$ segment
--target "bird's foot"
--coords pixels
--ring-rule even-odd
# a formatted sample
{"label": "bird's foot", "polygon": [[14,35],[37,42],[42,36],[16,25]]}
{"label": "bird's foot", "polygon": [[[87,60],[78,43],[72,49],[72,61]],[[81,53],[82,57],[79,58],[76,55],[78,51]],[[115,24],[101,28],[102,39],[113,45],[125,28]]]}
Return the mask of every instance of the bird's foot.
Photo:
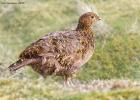
{"label": "bird's foot", "polygon": [[75,85],[71,79],[70,81],[70,85],[71,87],[75,87]]}
{"label": "bird's foot", "polygon": [[70,81],[66,81],[68,82],[64,82],[64,87],[75,87],[74,83]]}
{"label": "bird's foot", "polygon": [[68,80],[64,80],[64,86],[67,87],[75,87],[75,85],[72,80],[71,78],[66,79]]}

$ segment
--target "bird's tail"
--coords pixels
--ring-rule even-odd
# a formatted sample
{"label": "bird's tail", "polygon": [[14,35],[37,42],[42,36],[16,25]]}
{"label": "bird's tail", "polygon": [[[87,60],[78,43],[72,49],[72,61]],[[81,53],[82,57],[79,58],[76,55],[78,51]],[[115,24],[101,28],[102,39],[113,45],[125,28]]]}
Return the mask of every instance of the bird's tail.
{"label": "bird's tail", "polygon": [[36,61],[36,59],[20,59],[18,60],[14,63],[12,64],[8,67],[11,73],[12,73],[17,70],[25,66],[26,65],[28,65]]}

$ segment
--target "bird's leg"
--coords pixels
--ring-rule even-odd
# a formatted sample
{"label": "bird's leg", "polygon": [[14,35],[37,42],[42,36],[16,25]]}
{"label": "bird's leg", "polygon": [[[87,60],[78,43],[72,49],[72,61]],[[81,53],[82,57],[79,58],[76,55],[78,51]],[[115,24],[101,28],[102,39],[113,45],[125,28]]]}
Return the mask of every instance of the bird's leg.
{"label": "bird's leg", "polygon": [[65,87],[70,86],[70,84],[68,80],[68,77],[66,76],[64,76],[64,85]]}
{"label": "bird's leg", "polygon": [[74,85],[72,81],[72,77],[64,76],[64,86],[68,87],[66,86],[70,87],[70,86],[74,87]]}

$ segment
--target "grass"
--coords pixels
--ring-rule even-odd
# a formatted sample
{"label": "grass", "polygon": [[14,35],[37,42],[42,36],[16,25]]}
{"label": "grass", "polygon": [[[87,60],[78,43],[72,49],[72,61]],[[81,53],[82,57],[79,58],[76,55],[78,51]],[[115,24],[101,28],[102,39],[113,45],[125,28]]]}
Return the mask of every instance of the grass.
{"label": "grass", "polygon": [[[44,81],[38,81],[39,75],[32,71],[32,69],[27,67],[20,72],[15,75],[14,79],[8,77],[11,77],[7,71],[5,71],[8,66],[17,59],[20,52],[28,45],[33,41],[46,34],[50,32],[61,30],[69,29],[73,29],[75,27],[78,20],[81,7],[77,5],[77,2],[73,0],[64,1],[56,0],[34,0],[24,0],[25,4],[21,5],[6,5],[0,4],[0,68],[0,97],[2,100],[9,99],[14,100],[18,100],[21,98],[26,100],[37,99],[55,99],[66,100],[64,99],[73,100],[77,99],[89,100],[94,98],[96,100],[109,100],[114,99],[119,100],[123,99],[130,100],[139,100],[140,91],[136,88],[128,88],[116,90],[107,91],[107,92],[100,91],[96,91],[84,92],[67,90],[59,87],[61,80],[59,77],[49,77]],[[100,22],[96,33],[97,37],[96,42],[96,49],[94,55],[90,61],[84,66],[82,70],[77,73],[76,77],[79,81],[83,82],[88,82],[95,79],[107,80],[116,79],[127,79],[132,81],[140,81],[140,41],[139,43],[140,35],[140,1],[138,0],[132,1],[134,0],[120,0],[116,1],[108,0],[80,0],[90,5],[94,6],[103,20],[103,27]],[[108,31],[104,31],[104,24],[108,25],[105,28]]]}
{"label": "grass", "polygon": [[[128,88],[130,87],[120,89],[112,90],[111,91],[105,90],[106,91],[96,89],[96,91],[87,92],[82,89],[80,89],[80,87],[77,87],[73,89],[71,88],[65,88],[59,83],[54,82],[51,80],[49,80],[49,82],[45,80],[35,80],[25,79],[21,80],[17,79],[12,79],[6,80],[8,79],[4,79],[0,81],[1,88],[0,89],[0,98],[3,100],[9,100],[9,99],[13,100],[17,100],[21,99],[26,100],[34,99],[41,100],[62,100],[99,100],[118,100],[122,99],[127,100],[139,100],[140,98],[139,94],[140,94],[139,88]],[[100,82],[101,83],[96,83],[98,84],[102,83]],[[77,89],[79,88],[79,90]]]}

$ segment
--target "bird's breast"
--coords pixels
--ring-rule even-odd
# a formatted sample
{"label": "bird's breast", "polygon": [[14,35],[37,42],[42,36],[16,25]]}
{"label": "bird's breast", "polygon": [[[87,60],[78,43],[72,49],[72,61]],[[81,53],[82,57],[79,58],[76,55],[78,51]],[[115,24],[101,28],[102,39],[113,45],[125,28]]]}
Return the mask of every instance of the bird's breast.
{"label": "bird's breast", "polygon": [[92,56],[94,51],[94,47],[93,49],[92,47],[88,49],[83,55],[83,57],[79,58],[75,65],[80,67],[86,63]]}

